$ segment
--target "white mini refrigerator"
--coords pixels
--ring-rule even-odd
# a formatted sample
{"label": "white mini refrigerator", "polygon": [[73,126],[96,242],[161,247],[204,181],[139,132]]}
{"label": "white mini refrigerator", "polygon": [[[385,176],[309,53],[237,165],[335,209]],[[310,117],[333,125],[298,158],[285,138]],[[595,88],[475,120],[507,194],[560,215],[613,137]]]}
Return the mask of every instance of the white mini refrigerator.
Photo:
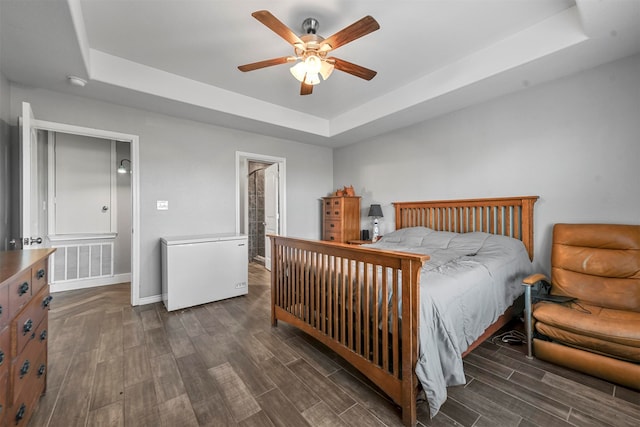
{"label": "white mini refrigerator", "polygon": [[162,297],[165,307],[170,311],[243,295],[248,293],[248,240],[246,235],[230,233],[193,236],[166,237],[161,239],[162,263]]}

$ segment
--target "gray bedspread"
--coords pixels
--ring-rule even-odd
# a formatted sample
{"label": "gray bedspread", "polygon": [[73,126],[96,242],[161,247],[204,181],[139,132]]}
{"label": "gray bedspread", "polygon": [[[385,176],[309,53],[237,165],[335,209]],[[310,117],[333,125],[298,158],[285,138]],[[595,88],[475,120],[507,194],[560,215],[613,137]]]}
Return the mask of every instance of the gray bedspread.
{"label": "gray bedspread", "polygon": [[525,248],[521,241],[507,237],[477,232],[460,234],[449,232],[439,232],[423,227],[412,227],[392,232],[368,247],[431,255],[421,271],[419,334],[419,360],[416,367],[416,373],[425,391],[430,408],[431,417],[435,416],[447,397],[446,386],[460,385],[466,383],[461,355],[523,292],[522,279],[534,271]]}

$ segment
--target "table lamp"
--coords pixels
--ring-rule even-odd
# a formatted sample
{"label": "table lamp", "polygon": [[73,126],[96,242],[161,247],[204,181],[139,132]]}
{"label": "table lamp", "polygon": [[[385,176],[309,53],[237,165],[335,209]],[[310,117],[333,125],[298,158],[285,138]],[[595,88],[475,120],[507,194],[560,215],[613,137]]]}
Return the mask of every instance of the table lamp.
{"label": "table lamp", "polygon": [[380,204],[371,204],[368,216],[373,218],[372,242],[376,242],[379,237],[379,233],[378,218],[383,217],[382,209]]}

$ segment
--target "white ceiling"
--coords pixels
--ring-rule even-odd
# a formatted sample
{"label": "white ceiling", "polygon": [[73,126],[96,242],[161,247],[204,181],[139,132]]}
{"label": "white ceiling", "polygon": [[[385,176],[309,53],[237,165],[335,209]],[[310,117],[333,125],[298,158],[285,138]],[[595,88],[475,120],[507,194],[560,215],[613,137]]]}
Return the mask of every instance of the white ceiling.
{"label": "white ceiling", "polygon": [[[485,100],[586,69],[640,51],[640,0],[395,0],[255,1],[215,0],[0,0],[0,71],[13,83],[38,87],[303,142],[336,147],[352,143]],[[337,71],[308,96],[299,96],[299,84],[291,75],[286,64],[245,73],[238,71],[237,65],[293,54],[289,44],[251,16],[252,11],[267,9],[298,34],[304,17],[314,17],[320,21],[319,34],[325,38],[369,14],[381,24],[379,30],[335,50],[332,55],[379,72],[371,82]],[[84,89],[70,85],[65,77],[72,74],[88,80]]]}

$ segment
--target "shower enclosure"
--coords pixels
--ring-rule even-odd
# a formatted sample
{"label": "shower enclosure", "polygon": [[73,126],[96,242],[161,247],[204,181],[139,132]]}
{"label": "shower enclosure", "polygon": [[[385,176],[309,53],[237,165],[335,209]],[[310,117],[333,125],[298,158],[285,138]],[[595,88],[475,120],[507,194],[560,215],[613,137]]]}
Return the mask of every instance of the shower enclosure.
{"label": "shower enclosure", "polygon": [[264,212],[265,200],[264,195],[265,177],[264,170],[269,164],[258,162],[248,161],[248,168],[249,172],[248,177],[248,241],[249,248],[248,253],[250,262],[255,262],[264,263],[265,251],[265,235]]}

